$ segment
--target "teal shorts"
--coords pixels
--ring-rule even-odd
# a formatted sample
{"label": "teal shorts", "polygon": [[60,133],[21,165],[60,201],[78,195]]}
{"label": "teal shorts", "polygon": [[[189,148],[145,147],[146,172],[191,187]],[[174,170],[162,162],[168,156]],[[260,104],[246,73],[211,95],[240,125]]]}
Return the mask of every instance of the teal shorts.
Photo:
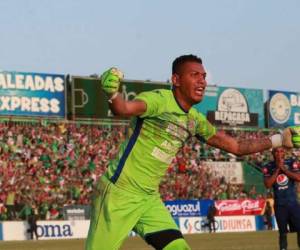
{"label": "teal shorts", "polygon": [[179,230],[175,222],[162,201],[159,194],[152,195],[131,193],[117,187],[103,176],[100,180],[95,190],[92,205],[90,226],[86,243],[86,250],[112,250],[119,249],[124,240],[128,237],[129,233],[133,230],[143,238],[147,234],[172,229]]}

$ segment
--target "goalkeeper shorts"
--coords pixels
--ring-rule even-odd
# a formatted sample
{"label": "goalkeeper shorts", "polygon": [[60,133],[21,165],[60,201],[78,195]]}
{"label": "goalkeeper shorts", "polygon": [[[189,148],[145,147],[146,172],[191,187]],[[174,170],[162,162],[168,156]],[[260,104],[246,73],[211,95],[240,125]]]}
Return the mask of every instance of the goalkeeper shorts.
{"label": "goalkeeper shorts", "polygon": [[126,191],[117,187],[104,176],[102,176],[99,181],[94,193],[92,204],[90,226],[86,243],[86,250],[112,250],[119,249],[122,243],[130,233],[133,230],[139,234],[143,239],[145,235],[166,230],[179,230],[174,220],[162,201],[158,193],[152,195],[144,194],[138,194]]}

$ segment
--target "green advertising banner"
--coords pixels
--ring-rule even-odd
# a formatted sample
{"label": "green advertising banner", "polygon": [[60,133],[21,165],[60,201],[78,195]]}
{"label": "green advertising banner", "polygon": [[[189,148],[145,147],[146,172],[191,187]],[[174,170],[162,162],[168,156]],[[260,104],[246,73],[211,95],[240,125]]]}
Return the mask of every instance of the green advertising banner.
{"label": "green advertising banner", "polygon": [[[91,77],[72,77],[72,91],[71,89],[72,97],[72,115],[74,119],[80,118],[99,119],[115,119],[118,117],[114,117],[109,109],[107,98],[102,90],[100,85],[99,80]],[[148,81],[123,80],[119,91],[123,94],[123,97],[127,100],[132,100],[135,96],[141,92],[145,91],[149,91],[155,89],[170,89],[171,85],[167,83],[152,82]]]}
{"label": "green advertising banner", "polygon": [[226,126],[249,127],[264,127],[264,113],[263,90],[257,89],[235,88],[230,87],[212,86],[207,86],[205,96],[202,102],[196,105],[195,104],[196,109],[206,115],[207,119],[213,124],[219,126]]}

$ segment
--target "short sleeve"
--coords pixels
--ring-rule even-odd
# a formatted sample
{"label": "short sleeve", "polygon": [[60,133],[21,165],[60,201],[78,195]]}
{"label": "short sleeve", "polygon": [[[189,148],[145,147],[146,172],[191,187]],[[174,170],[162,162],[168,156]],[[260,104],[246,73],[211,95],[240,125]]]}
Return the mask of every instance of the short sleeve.
{"label": "short sleeve", "polygon": [[272,171],[270,167],[270,164],[268,164],[262,167],[262,169],[263,177],[266,178],[271,176],[272,175]]}
{"label": "short sleeve", "polygon": [[295,173],[300,173],[300,162],[296,160],[291,160],[289,164],[288,163],[290,171],[294,172]]}
{"label": "short sleeve", "polygon": [[202,113],[198,112],[197,112],[196,116],[197,124],[198,124],[196,134],[197,138],[204,142],[205,142],[217,133],[217,131],[216,127],[211,124]]}
{"label": "short sleeve", "polygon": [[164,104],[162,104],[166,101],[163,95],[160,90],[155,90],[153,91],[149,91],[140,93],[140,94],[135,97],[135,100],[140,100],[145,102],[147,107],[146,110],[140,117],[144,118],[145,117],[152,117],[161,114],[163,111]]}

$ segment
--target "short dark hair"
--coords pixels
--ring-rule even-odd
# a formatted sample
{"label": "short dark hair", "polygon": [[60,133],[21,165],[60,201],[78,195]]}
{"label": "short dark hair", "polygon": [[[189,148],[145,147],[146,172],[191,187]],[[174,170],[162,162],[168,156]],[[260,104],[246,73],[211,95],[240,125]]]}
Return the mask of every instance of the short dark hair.
{"label": "short dark hair", "polygon": [[172,74],[178,74],[181,66],[185,63],[188,62],[196,62],[202,64],[202,60],[201,58],[191,54],[187,55],[183,55],[178,57],[173,61],[172,68]]}

